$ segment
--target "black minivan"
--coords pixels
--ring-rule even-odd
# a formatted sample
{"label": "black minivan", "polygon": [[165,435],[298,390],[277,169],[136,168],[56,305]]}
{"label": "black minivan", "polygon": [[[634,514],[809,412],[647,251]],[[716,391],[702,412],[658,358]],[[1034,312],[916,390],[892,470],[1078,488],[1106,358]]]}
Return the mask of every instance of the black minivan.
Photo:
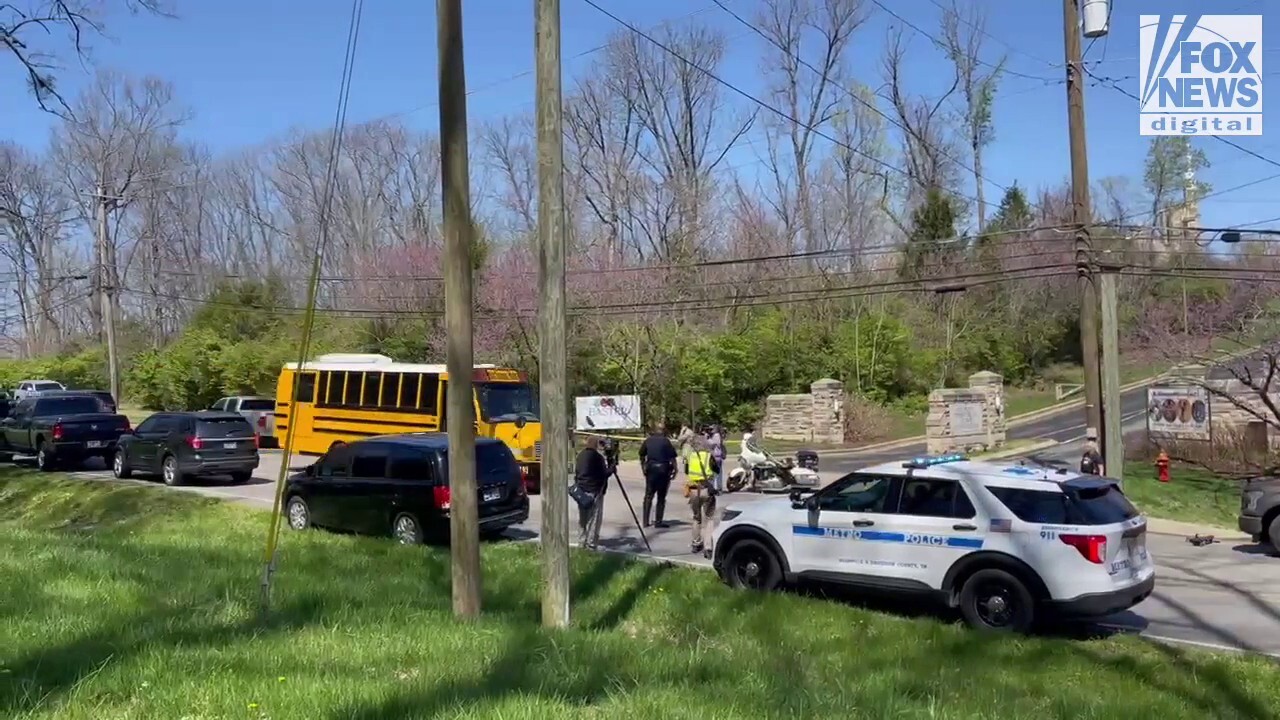
{"label": "black minivan", "polygon": [[259,463],[258,439],[254,429],[239,413],[212,411],[193,412],[162,412],[151,415],[130,432],[120,437],[112,465],[114,475],[122,479],[130,477],[133,473],[160,475],[166,485],[177,486],[192,478],[227,474],[236,483],[248,482]]}
{"label": "black minivan", "polygon": [[[371,535],[391,535],[404,545],[449,539],[450,490],[448,480],[448,442],[446,433],[418,433],[375,437],[333,447],[322,458],[289,478],[285,490],[285,511],[290,527],[299,531],[313,526]],[[517,462],[506,444],[494,438],[477,438],[475,451],[481,536],[496,537],[509,527],[528,520],[530,503]]]}

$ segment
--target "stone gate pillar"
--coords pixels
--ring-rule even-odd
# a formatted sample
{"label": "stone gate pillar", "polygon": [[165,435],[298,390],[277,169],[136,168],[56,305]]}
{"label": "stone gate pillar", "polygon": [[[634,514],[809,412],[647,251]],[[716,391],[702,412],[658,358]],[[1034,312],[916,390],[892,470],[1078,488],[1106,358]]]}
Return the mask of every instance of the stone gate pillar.
{"label": "stone gate pillar", "polygon": [[843,383],[837,380],[828,378],[816,381],[810,385],[812,401],[812,441],[816,444],[838,445],[844,442],[844,432],[845,428]]}

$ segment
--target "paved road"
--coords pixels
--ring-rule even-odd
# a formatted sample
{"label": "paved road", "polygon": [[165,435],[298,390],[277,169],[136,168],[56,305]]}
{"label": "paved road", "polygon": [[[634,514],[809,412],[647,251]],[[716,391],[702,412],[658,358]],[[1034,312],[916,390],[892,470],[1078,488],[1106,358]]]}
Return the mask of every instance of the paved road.
{"label": "paved road", "polygon": [[[1255,547],[1220,544],[1196,548],[1180,537],[1150,535],[1149,547],[1159,565],[1157,593],[1132,611],[1106,619],[1105,625],[1163,640],[1280,655],[1280,559],[1260,554]],[[668,514],[673,527],[649,532],[650,550],[645,547],[621,493],[615,485],[607,497],[601,543],[603,548],[685,564],[707,566],[707,561],[689,552],[690,529],[687,510],[677,492],[672,491]],[[263,464],[252,483],[232,487],[214,482],[182,489],[264,508],[271,507],[273,486],[282,455],[278,452],[263,452]],[[634,464],[623,464],[624,488],[638,511],[642,488]],[[536,497],[530,520],[511,534],[524,539],[536,538],[540,524],[540,505]],[[760,496],[734,495],[728,502],[740,504],[768,501]],[[111,480],[106,471],[86,471],[80,475],[94,479]],[[834,479],[836,473],[823,471],[826,479]],[[299,458],[293,464],[307,464],[311,460]],[[1066,434],[1071,428],[1059,428],[1056,432]]]}
{"label": "paved road", "polygon": [[[1075,449],[1083,439],[1086,431],[1083,408],[1078,407],[1008,428],[1006,436],[1010,440],[1053,440]],[[823,455],[820,460],[822,470],[842,474],[867,465],[891,461],[901,458],[926,454],[926,445],[922,442],[891,449]],[[1145,427],[1146,391],[1145,387],[1132,390],[1121,395],[1121,409],[1126,433]],[[1067,448],[1055,449],[1055,454],[1060,454]]]}

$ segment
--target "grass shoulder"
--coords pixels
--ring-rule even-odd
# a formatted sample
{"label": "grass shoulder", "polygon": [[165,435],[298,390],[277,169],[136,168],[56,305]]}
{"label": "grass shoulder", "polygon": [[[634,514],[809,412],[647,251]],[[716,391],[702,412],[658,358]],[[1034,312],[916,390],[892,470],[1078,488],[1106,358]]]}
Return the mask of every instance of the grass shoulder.
{"label": "grass shoulder", "polygon": [[1171,468],[1171,481],[1165,484],[1158,481],[1155,469],[1151,463],[1129,459],[1124,466],[1124,491],[1142,511],[1151,517],[1193,523],[1234,530],[1240,505],[1240,484],[1236,481],[1221,477],[1200,468],[1179,465]]}
{"label": "grass shoulder", "polygon": [[501,717],[506,718],[640,717],[705,718],[831,717],[978,718],[1060,717],[1133,718],[1134,708],[1162,717],[1265,717],[1280,699],[1280,672],[1267,660],[1155,646],[1130,637],[1082,642],[1041,638],[992,638],[934,619],[912,619],[790,594],[754,595],[725,589],[711,573],[575,552],[572,560],[575,627],[556,633],[539,628],[538,546],[523,542],[484,546],[484,618],[475,624],[457,623],[450,612],[448,551],[316,532],[284,534],[271,614],[262,621],[255,612],[267,514],[186,494],[0,469],[0,551],[6,598],[0,630],[0,716],[39,719],[226,717],[283,718]]}

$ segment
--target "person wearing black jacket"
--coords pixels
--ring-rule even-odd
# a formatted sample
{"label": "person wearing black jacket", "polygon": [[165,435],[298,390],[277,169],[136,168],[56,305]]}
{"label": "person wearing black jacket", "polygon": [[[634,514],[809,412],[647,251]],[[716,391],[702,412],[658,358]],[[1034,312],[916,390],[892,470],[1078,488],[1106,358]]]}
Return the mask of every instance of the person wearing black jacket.
{"label": "person wearing black jacket", "polygon": [[664,518],[666,499],[670,484],[677,471],[678,454],[676,448],[664,432],[660,424],[655,423],[651,428],[650,434],[640,446],[639,457],[645,478],[645,490],[643,498],[643,527],[650,527],[651,511],[656,510],[654,514],[654,525],[659,528],[667,527]]}
{"label": "person wearing black jacket", "polygon": [[606,491],[609,474],[608,466],[603,455],[599,450],[599,439],[593,436],[588,436],[585,446],[576,459],[575,482],[580,489],[594,498],[591,503],[579,506],[580,541],[583,547],[594,550],[598,542],[603,512],[603,497]]}

